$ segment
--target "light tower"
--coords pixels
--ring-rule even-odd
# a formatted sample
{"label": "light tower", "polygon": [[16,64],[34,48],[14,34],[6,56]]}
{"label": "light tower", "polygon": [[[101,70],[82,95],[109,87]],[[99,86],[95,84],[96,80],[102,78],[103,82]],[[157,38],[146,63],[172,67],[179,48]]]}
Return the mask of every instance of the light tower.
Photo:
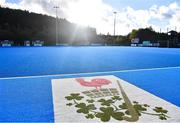
{"label": "light tower", "polygon": [[167,28],[167,33],[168,37],[167,44],[167,48],[171,47],[170,46],[170,40],[169,42],[170,39],[169,38],[171,35],[170,31],[169,33],[169,28]]}
{"label": "light tower", "polygon": [[113,12],[114,14],[114,37],[116,34],[116,16],[117,12]]}
{"label": "light tower", "polygon": [[175,31],[177,31],[177,26],[175,26]]}
{"label": "light tower", "polygon": [[58,21],[58,12],[59,6],[54,6],[54,8],[56,11],[56,45],[58,45],[59,41],[59,31],[58,26],[59,28],[58,24],[59,26]]}

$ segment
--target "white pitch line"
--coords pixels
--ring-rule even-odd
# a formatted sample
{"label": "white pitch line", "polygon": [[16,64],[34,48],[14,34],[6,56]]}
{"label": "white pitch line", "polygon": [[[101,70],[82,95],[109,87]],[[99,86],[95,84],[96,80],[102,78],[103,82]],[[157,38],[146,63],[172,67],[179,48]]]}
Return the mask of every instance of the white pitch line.
{"label": "white pitch line", "polygon": [[155,68],[141,69],[127,70],[113,71],[98,72],[85,73],[81,73],[67,74],[56,74],[48,75],[34,76],[26,76],[18,77],[14,77],[0,78],[0,80],[5,80],[18,79],[22,79],[33,78],[37,78],[52,77],[56,77],[69,76],[82,75],[86,75],[101,74],[116,73],[121,73],[130,72],[134,72],[147,71],[160,70],[175,69],[179,69],[180,67],[180,66],[176,66],[178,67],[169,67]]}

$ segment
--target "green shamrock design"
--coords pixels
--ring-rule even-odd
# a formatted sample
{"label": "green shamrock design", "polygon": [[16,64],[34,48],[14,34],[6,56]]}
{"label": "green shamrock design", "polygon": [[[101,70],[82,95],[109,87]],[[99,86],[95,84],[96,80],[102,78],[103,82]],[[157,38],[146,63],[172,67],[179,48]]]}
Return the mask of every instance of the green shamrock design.
{"label": "green shamrock design", "polygon": [[111,117],[119,121],[123,120],[124,113],[122,112],[116,112],[113,107],[109,107],[105,108],[106,107],[101,107],[100,110],[102,112],[99,112],[95,115],[96,117],[101,119],[101,121],[106,122],[110,121]]}
{"label": "green shamrock design", "polygon": [[69,94],[71,95],[69,96],[64,97],[68,100],[77,100],[78,101],[82,99],[83,98],[85,97],[79,95],[81,94],[78,93],[71,93],[73,94]]}
{"label": "green shamrock design", "polygon": [[114,103],[113,100],[109,99],[108,100],[104,99],[101,99],[97,101],[102,103],[100,104],[104,106],[109,106]]}
{"label": "green shamrock design", "polygon": [[91,110],[95,110],[97,108],[93,105],[95,104],[91,104],[87,105],[84,103],[79,103],[81,104],[76,104],[78,105],[74,106],[78,108],[77,112],[80,113],[88,114]]}
{"label": "green shamrock design", "polygon": [[[143,106],[145,105],[141,105],[137,103],[133,105],[134,109],[135,109],[139,116],[141,116],[141,112],[143,111],[147,111],[146,107]],[[130,115],[128,110],[127,110],[124,112],[128,115]],[[126,107],[125,109],[127,109]],[[125,103],[124,104],[125,106]]]}
{"label": "green shamrock design", "polygon": [[121,101],[123,99],[118,96],[115,96],[111,98],[112,100],[117,101]]}
{"label": "green shamrock design", "polygon": [[166,119],[170,117],[166,115],[168,111],[164,109],[161,107],[155,107],[153,110],[159,114],[159,119],[164,120],[168,120]]}
{"label": "green shamrock design", "polygon": [[95,117],[94,114],[87,114],[85,117],[88,119],[93,119]]}
{"label": "green shamrock design", "polygon": [[86,101],[89,103],[93,103],[96,102],[92,99],[87,99]]}
{"label": "green shamrock design", "polygon": [[[109,98],[103,99],[105,98],[98,99],[86,98],[80,95],[82,94],[79,93],[73,93],[69,95],[64,98],[69,102],[66,105],[69,107],[75,106],[73,107],[77,108],[77,113],[84,114],[84,117],[87,119],[92,119],[96,118],[103,122],[107,122],[111,120],[112,119],[114,119],[118,121],[126,120],[125,117],[130,116],[130,112],[129,112],[127,104],[124,102],[120,96],[110,96]],[[171,117],[167,116],[168,111],[160,107],[151,108],[151,106],[147,104],[140,104],[139,102],[135,101],[133,101],[132,105],[135,110],[139,116],[139,117],[143,115],[150,115],[158,117],[161,120],[168,120],[166,119]]]}

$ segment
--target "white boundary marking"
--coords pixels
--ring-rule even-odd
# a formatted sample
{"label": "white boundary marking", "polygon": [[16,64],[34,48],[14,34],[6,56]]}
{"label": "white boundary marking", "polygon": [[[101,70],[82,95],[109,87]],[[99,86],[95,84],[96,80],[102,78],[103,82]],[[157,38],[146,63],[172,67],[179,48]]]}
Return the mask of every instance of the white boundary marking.
{"label": "white boundary marking", "polygon": [[98,72],[83,73],[66,74],[57,74],[47,75],[33,76],[26,76],[18,77],[14,77],[0,78],[0,80],[5,80],[18,79],[22,79],[33,78],[37,78],[52,77],[58,77],[58,76],[60,77],[65,76],[69,76],[82,75],[86,75],[101,74],[116,73],[121,73],[130,72],[134,72],[147,71],[160,70],[175,69],[180,69],[180,66],[176,66],[178,67],[165,67],[155,68],[141,69],[127,70],[113,71]]}

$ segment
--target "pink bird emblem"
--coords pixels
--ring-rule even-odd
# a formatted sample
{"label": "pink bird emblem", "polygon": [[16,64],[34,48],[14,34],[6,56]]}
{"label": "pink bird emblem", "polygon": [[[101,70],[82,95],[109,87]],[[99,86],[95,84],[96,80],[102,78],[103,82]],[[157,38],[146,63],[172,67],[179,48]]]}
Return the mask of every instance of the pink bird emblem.
{"label": "pink bird emblem", "polygon": [[93,79],[89,82],[84,80],[83,78],[77,78],[76,80],[79,84],[80,82],[80,85],[88,87],[95,87],[98,91],[98,88],[101,89],[101,87],[105,85],[108,85],[112,82],[106,79],[99,78]]}

